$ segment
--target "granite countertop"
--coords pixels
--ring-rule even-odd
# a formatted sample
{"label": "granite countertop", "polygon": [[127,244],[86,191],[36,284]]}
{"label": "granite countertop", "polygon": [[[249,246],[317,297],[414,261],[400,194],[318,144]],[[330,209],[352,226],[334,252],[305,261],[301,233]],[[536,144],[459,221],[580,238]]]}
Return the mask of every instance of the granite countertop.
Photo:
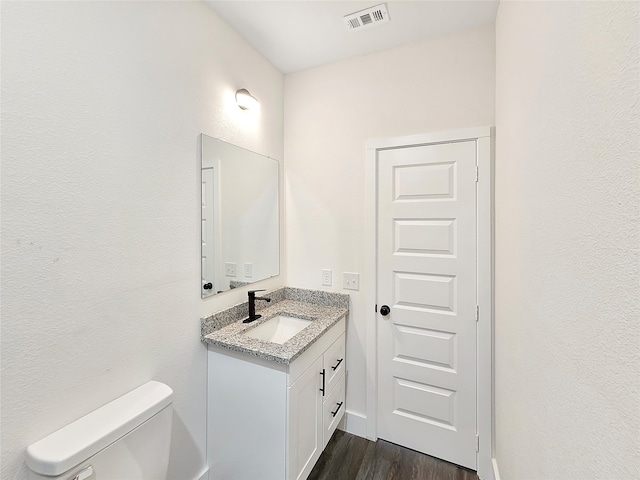
{"label": "granite countertop", "polygon": [[[261,304],[266,306],[256,311],[263,317],[253,322],[244,324],[242,320],[248,316],[248,306],[246,302],[201,319],[201,338],[204,343],[226,348],[278,363],[289,364],[299,356],[320,337],[348,313],[349,297],[345,294],[286,287],[275,291],[261,295],[272,299],[271,303],[256,301],[256,309]],[[243,335],[248,331],[281,314],[302,319],[313,320],[309,325],[283,344],[273,343]]]}

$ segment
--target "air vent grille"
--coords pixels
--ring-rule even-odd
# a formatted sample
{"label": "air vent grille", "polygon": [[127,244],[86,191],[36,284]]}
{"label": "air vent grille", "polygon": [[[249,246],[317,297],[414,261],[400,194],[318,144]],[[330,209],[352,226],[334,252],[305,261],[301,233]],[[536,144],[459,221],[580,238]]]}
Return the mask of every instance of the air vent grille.
{"label": "air vent grille", "polygon": [[390,20],[386,6],[386,4],[380,4],[364,10],[347,15],[344,18],[348,30],[353,31],[360,30],[384,23],[388,22]]}

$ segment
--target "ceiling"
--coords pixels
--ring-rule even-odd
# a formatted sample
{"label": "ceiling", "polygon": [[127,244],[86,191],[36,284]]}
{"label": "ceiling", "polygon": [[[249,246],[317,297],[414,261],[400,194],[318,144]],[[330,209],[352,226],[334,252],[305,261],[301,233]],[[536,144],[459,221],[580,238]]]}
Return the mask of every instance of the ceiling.
{"label": "ceiling", "polygon": [[207,0],[208,4],[277,68],[284,73],[289,73],[348,58],[370,53],[389,48],[490,23],[495,21],[499,0],[447,0],[441,1],[419,0],[386,0],[390,22],[353,32],[348,31],[343,21],[343,16],[382,3],[380,0],[362,1],[314,0],[237,0],[229,1]]}

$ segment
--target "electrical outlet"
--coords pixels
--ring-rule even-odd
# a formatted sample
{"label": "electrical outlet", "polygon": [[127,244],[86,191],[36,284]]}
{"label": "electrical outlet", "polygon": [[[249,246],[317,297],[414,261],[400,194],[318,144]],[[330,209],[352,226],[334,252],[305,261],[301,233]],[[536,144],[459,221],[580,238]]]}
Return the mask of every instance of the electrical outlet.
{"label": "electrical outlet", "polygon": [[328,269],[323,269],[322,272],[322,285],[325,286],[331,286],[332,284],[332,270]]}
{"label": "electrical outlet", "polygon": [[343,272],[343,288],[350,290],[359,290],[359,273]]}
{"label": "electrical outlet", "polygon": [[237,266],[235,262],[226,262],[225,265],[225,275],[228,277],[236,277],[237,275]]}
{"label": "electrical outlet", "polygon": [[251,278],[252,276],[252,263],[245,263],[244,266],[244,277],[247,278]]}

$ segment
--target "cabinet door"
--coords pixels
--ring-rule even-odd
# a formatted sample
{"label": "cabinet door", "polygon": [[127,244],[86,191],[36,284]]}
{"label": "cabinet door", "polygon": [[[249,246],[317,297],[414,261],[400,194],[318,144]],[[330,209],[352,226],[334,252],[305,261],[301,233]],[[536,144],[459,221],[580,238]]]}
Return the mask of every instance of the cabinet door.
{"label": "cabinet door", "polygon": [[327,393],[331,392],[345,371],[345,334],[343,333],[326,351],[324,354],[324,363],[325,373],[327,377],[326,380]]}
{"label": "cabinet door", "polygon": [[320,357],[303,373],[293,385],[288,388],[289,406],[288,451],[288,466],[287,479],[292,480],[306,479],[323,450],[322,399],[322,393],[320,389],[322,385],[321,373],[323,366],[322,357]]}

